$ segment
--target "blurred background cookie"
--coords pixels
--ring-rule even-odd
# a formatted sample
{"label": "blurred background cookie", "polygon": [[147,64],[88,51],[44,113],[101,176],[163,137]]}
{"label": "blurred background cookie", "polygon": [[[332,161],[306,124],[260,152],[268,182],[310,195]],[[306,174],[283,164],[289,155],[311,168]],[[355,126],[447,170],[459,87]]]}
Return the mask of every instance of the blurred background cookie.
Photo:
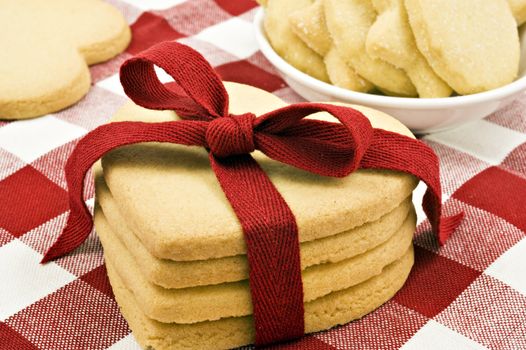
{"label": "blurred background cookie", "polygon": [[452,89],[434,72],[425,59],[418,50],[407,16],[404,6],[403,0],[373,0],[372,2],[378,14],[377,18],[368,33],[366,44],[366,51],[372,58],[381,59],[395,66],[404,70],[416,88],[419,96],[428,98],[437,97],[447,97],[451,95]]}
{"label": "blurred background cookie", "polygon": [[387,91],[391,94],[403,96],[416,96],[416,89],[407,76],[404,71],[382,60],[371,58],[367,53],[365,49],[366,38],[369,30],[376,18],[376,12],[370,1],[354,0],[349,1],[329,0],[325,0],[324,4],[327,26],[335,44],[336,48],[344,60],[350,63],[350,65],[356,69],[356,72],[374,84],[383,91]]}
{"label": "blurred background cookie", "polygon": [[90,85],[89,65],[108,60],[124,50],[130,41],[130,30],[122,15],[112,6],[99,0],[50,0],[46,1],[30,0],[0,0],[0,81],[0,119],[21,119],[34,117],[57,111],[76,103],[88,92]]}
{"label": "blurred background cookie", "polygon": [[405,3],[411,25],[418,47],[436,73],[443,79],[459,94],[470,94],[484,91],[499,87],[511,82],[517,77],[519,66],[520,44],[515,20],[510,9],[505,0],[485,0],[482,4],[477,0],[444,0],[440,1],[426,0],[406,0]]}
{"label": "blurred background cookie", "polygon": [[298,69],[320,80],[328,82],[329,80],[322,57],[304,43],[292,30],[288,17],[293,12],[307,7],[311,4],[311,0],[268,0],[266,3],[266,14],[264,22],[265,30],[272,45],[276,52],[292,65]]}

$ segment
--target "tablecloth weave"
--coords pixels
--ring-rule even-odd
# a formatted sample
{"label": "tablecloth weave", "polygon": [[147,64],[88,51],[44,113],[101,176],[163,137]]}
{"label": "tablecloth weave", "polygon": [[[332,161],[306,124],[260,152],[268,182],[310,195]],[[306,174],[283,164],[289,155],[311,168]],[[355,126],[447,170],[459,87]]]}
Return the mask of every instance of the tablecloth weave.
{"label": "tablecloth weave", "polygon": [[[127,51],[109,62],[92,67],[93,86],[88,95],[77,104],[63,111],[31,120],[0,123],[0,349],[139,349],[120,313],[107,280],[101,246],[94,232],[75,253],[43,266],[39,262],[45,249],[54,241],[64,226],[68,214],[63,167],[76,142],[90,130],[107,121],[126,100],[118,79],[118,68],[125,59],[160,41],[177,40],[195,48],[207,58],[224,79],[250,84],[272,92],[291,103],[302,99],[288,87],[258,50],[252,23],[258,5],[250,0],[112,0],[131,24],[134,38]],[[392,300],[361,320],[275,347],[285,349],[526,349],[526,95],[488,118],[455,129],[422,138],[438,153],[441,162],[446,214],[464,210],[467,218],[445,246],[439,248],[435,243],[426,220],[420,223],[416,237],[416,263],[406,285]],[[93,188],[90,177],[85,193],[88,203],[93,206]]]}

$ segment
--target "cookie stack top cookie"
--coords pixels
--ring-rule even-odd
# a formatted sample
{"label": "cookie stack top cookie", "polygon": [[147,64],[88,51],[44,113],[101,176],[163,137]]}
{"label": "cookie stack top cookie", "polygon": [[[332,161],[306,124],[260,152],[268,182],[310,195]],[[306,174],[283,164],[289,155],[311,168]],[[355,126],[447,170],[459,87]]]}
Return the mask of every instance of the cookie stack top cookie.
{"label": "cookie stack top cookie", "polygon": [[[102,159],[105,181],[127,217],[130,228],[139,235],[147,249],[156,257],[181,261],[217,258],[245,253],[245,245],[241,227],[210,168],[207,152],[203,149],[167,144],[141,144],[121,148],[111,152]],[[254,156],[292,209],[298,223],[300,240],[304,242],[332,235],[377,219],[395,208],[410,195],[417,182],[413,176],[393,171],[361,170],[341,179],[330,178],[312,174],[272,160],[257,151]],[[257,115],[284,106],[284,102],[273,95],[252,87],[229,83],[231,113],[242,113],[251,111]],[[169,111],[151,111],[129,103],[115,115],[114,121],[130,120],[155,122],[177,120],[176,113]],[[380,112],[363,107],[353,106],[369,116],[373,126],[411,135],[408,129],[397,121]],[[331,117],[320,113],[312,116],[323,119]]]}

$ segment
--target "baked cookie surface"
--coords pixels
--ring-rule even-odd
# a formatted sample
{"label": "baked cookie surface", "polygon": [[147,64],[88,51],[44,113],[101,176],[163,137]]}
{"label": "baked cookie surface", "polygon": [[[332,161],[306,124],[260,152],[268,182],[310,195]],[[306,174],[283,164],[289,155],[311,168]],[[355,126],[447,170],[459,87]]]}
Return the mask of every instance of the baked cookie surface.
{"label": "baked cookie surface", "polygon": [[[248,262],[245,254],[205,260],[183,261],[177,261],[157,258],[148,251],[136,234],[127,227],[127,221],[121,213],[116,203],[103,180],[100,168],[95,172],[96,184],[96,195],[97,201],[103,213],[95,217],[97,231],[111,232],[110,236],[119,239],[136,261],[140,261],[139,268],[146,279],[153,284],[166,288],[182,288],[239,281],[248,279]],[[366,252],[385,242],[397,232],[413,210],[411,198],[408,198],[399,206],[376,221],[367,223],[357,228],[334,235],[300,244],[301,265],[303,270],[311,266],[326,263],[336,263]]]}
{"label": "baked cookie surface", "polygon": [[306,8],[311,4],[311,0],[270,0],[266,2],[266,14],[264,22],[265,31],[272,46],[277,53],[293,66],[302,71],[320,80],[328,82],[328,78],[322,58],[322,57],[304,43],[294,32],[289,21],[289,16],[296,11]]}
{"label": "baked cookie surface", "polygon": [[366,79],[383,91],[402,96],[416,96],[416,89],[407,76],[404,71],[382,60],[371,57],[366,51],[366,43],[367,35],[376,18],[377,14],[371,0],[352,0],[348,1],[330,0],[324,0],[324,6],[326,23],[336,48],[344,60],[348,61],[349,65],[355,69],[358,74]]}
{"label": "baked cookie surface", "polygon": [[[216,321],[208,321],[191,324],[164,323],[147,318],[139,307],[133,294],[129,291],[113,265],[108,260],[106,266],[115,297],[123,315],[133,331],[134,336],[142,347],[161,350],[196,349],[224,349],[233,348],[252,343],[255,337],[252,316],[222,318]],[[385,267],[380,274],[364,282],[350,288],[333,293],[305,304],[305,333],[310,333],[326,329],[358,319],[377,308],[390,299],[402,287],[408,276],[413,264],[413,250],[412,245],[402,258]]]}
{"label": "baked cookie surface", "polygon": [[[245,253],[245,244],[241,227],[210,168],[207,151],[201,148],[152,143],[123,147],[107,154],[102,160],[104,178],[122,213],[127,213],[128,227],[138,235],[148,250],[156,257],[181,261],[217,258]],[[387,171],[359,170],[349,176],[340,179],[318,176],[269,159],[258,151],[252,154],[260,164],[292,210],[298,223],[300,241],[305,242],[339,233],[378,219],[395,208],[410,195],[417,183],[416,178],[403,173]],[[256,88],[227,82],[226,86],[230,96],[231,113],[238,114],[250,111],[257,115],[287,105],[272,94]],[[113,120],[162,121],[177,120],[176,114],[171,111],[151,111],[129,103],[116,114]],[[355,106],[371,119],[372,125],[408,135],[413,135],[401,123],[383,113],[368,108]],[[318,113],[312,117],[331,118],[328,114]]]}
{"label": "baked cookie surface", "polygon": [[0,86],[0,119],[19,119],[30,118],[57,111],[73,104],[79,100],[88,92],[90,85],[89,65],[108,60],[124,50],[127,46],[131,37],[130,30],[123,16],[112,6],[100,0],[48,0],[44,1],[32,0],[0,0]]}
{"label": "baked cookie surface", "polygon": [[512,82],[518,75],[520,50],[519,39],[515,21],[509,6],[505,0],[486,0],[482,2],[477,0],[445,0],[441,1],[427,0],[405,0],[405,5],[418,48],[435,72],[450,86],[459,94],[470,94],[493,89]]}
{"label": "baked cookie surface", "polygon": [[[104,248],[106,260],[114,266],[125,285],[135,296],[139,307],[149,318],[164,322],[191,323],[216,320],[222,318],[244,316],[252,314],[252,308],[248,280],[204,286],[198,286],[176,289],[167,289],[151,283],[142,273],[140,265],[147,262],[136,260],[122,241],[109,229],[101,211],[97,210],[95,215],[96,229]],[[390,238],[378,246],[356,256],[333,263],[320,264],[308,267],[302,271],[304,301],[309,302],[334,292],[348,288],[365,281],[381,273],[382,269],[403,256],[412,242],[416,219],[413,211]]]}

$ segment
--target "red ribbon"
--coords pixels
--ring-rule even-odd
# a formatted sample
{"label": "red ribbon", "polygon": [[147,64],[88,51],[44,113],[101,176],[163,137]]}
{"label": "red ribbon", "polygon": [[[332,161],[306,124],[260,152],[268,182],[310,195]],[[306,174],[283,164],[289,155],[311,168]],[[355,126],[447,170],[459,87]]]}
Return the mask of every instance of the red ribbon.
{"label": "red ribbon", "polygon": [[[212,168],[244,231],[250,272],[250,283],[257,344],[263,344],[300,337],[304,334],[304,316],[298,231],[294,215],[280,194],[250,153],[256,149],[277,161],[324,176],[343,177],[360,168],[388,169],[413,174],[428,185],[423,206],[440,243],[444,243],[460,222],[462,213],[452,217],[441,217],[441,194],[438,159],[432,150],[422,142],[396,133],[373,128],[367,118],[353,108],[317,103],[303,103],[290,105],[257,117],[253,114],[231,115],[228,111],[228,95],[219,77],[202,56],[191,48],[175,42],[164,42],[124,62],[120,70],[122,84],[127,95],[137,104],[150,109],[173,110],[185,120],[159,123],[118,122],[100,126],[80,140],[67,162],[65,170],[69,192],[70,214],[65,229],[45,255],[43,263],[72,251],[84,241],[92,229],[92,219],[82,197],[84,178],[94,162],[113,149],[126,145],[145,142],[165,142],[208,148]],[[339,123],[304,119],[307,115],[324,110],[338,119]],[[161,66],[176,82],[164,85],[158,81],[153,65]]]}

